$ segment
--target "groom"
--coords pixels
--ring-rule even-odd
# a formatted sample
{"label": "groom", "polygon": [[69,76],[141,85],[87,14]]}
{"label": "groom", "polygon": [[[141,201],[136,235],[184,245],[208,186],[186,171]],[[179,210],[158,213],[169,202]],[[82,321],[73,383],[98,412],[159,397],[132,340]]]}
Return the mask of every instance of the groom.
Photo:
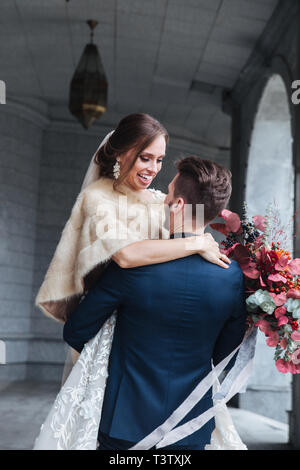
{"label": "groom", "polygon": [[[245,333],[246,316],[244,301],[243,275],[238,264],[233,260],[227,270],[208,262],[198,255],[193,255],[173,261],[127,269],[120,268],[113,260],[101,277],[65,323],[63,334],[64,340],[80,353],[85,343],[95,336],[114,310],[118,311],[108,369],[109,375],[106,386],[98,437],[101,449],[128,449],[147,435],[166,420],[211,370],[211,360],[216,365],[239,345]],[[178,173],[169,185],[165,203],[170,210],[170,228],[171,238],[203,234],[206,225],[213,220],[226,205],[231,193],[231,175],[229,171],[216,163],[194,157],[189,157],[180,161],[177,167]],[[199,430],[163,449],[203,449],[210,440],[215,425],[213,417]],[[212,392],[211,388],[178,425],[182,424],[198,416],[212,406]],[[200,224],[196,217],[196,204],[204,204],[204,220]],[[193,211],[183,211],[188,203]],[[232,359],[229,368],[235,363]]]}

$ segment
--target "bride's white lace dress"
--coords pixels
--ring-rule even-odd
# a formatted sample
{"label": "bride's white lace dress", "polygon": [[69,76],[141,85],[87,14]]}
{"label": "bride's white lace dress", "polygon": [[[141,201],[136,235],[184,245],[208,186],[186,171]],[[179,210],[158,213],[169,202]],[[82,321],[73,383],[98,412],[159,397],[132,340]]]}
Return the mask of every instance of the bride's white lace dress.
{"label": "bride's white lace dress", "polygon": [[[36,438],[33,450],[96,450],[98,444],[97,439],[103,400],[108,373],[108,363],[116,320],[115,312],[105,323],[97,335],[86,344],[55,400],[44,423],[42,424],[39,436]],[[206,450],[248,450],[241,440],[237,432],[225,403],[219,402],[215,416],[216,427],[213,433],[210,445],[206,446]]]}

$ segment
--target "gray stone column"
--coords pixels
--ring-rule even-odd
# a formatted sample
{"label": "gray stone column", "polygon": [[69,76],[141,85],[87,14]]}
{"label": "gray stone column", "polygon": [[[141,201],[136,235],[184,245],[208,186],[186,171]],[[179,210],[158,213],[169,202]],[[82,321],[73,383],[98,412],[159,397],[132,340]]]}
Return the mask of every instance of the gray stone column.
{"label": "gray stone column", "polygon": [[241,148],[242,124],[239,106],[233,106],[232,111],[232,120],[231,143],[231,164],[232,180],[233,184],[232,189],[232,195],[230,201],[230,210],[237,213],[241,214],[242,210],[242,206],[244,199],[245,193],[246,165],[245,161],[242,157]]}

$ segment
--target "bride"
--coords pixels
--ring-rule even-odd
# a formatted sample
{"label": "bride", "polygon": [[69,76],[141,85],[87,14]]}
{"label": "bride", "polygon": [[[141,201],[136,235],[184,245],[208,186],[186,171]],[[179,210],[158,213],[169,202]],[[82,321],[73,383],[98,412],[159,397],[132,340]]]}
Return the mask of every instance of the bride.
{"label": "bride", "polygon": [[[165,262],[197,253],[209,261],[225,268],[229,259],[219,251],[218,245],[209,233],[197,238],[200,242],[195,249],[187,251],[184,239],[168,239],[168,233],[163,224],[165,195],[159,191],[147,189],[161,169],[168,141],[168,133],[158,121],[146,114],[132,114],[122,119],[115,130],[109,133],[101,143],[92,159],[79,194],[64,229],[35,302],[45,315],[63,324],[112,259],[125,268]],[[66,364],[61,388],[35,442],[34,450],[50,449],[55,450],[96,450],[99,424],[108,371],[108,361],[112,342],[116,316],[115,311],[95,337],[86,344],[80,355],[70,347],[69,355],[72,359],[71,364]],[[215,417],[216,427],[209,448],[246,449],[235,429],[225,405]]]}

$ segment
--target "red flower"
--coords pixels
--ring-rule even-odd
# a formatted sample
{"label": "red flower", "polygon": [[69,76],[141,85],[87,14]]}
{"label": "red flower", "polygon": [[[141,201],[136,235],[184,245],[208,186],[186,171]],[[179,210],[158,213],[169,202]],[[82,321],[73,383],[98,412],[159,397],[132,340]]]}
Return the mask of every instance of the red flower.
{"label": "red flower", "polygon": [[268,337],[266,341],[266,342],[269,347],[276,347],[280,339],[279,334],[278,335],[277,331],[273,331],[269,333],[268,332]]}
{"label": "red flower", "polygon": [[291,321],[290,323],[293,331],[297,331],[299,327],[298,322],[299,321]]}
{"label": "red flower", "polygon": [[290,372],[289,371],[288,362],[287,362],[282,359],[278,359],[276,362],[276,366],[279,372],[284,373]]}
{"label": "red flower", "polygon": [[[264,233],[255,232],[247,241],[237,242],[242,237],[236,237],[232,234],[239,235],[243,233],[240,217],[235,213],[224,209],[219,216],[223,218],[225,223],[210,224],[212,228],[217,230],[228,238],[222,243],[224,247],[221,251],[238,262],[245,277],[245,292],[248,296],[260,289],[272,296],[276,307],[272,315],[265,314],[261,309],[259,313],[253,314],[249,313],[248,320],[249,325],[257,326],[266,336],[266,342],[269,347],[275,347],[280,345],[281,351],[285,351],[284,359],[277,359],[276,364],[277,369],[283,373],[289,372],[293,374],[300,373],[300,321],[293,320],[284,305],[288,298],[300,299],[300,258],[291,261],[291,253],[280,247],[280,242],[273,242],[270,249],[266,249]],[[261,232],[265,232],[267,226],[265,217],[258,215],[252,218],[254,227]],[[299,344],[299,348],[293,357],[287,349],[290,339]],[[287,337],[283,336],[282,325],[291,324],[292,334],[288,333]],[[285,234],[280,228],[276,234]],[[298,280],[292,276],[299,276]]]}
{"label": "red flower", "polygon": [[293,374],[295,374],[300,373],[300,364],[294,364],[293,362],[289,361],[288,362],[283,360],[284,359],[278,359],[276,362],[276,366],[280,373],[287,373],[289,372]]}
{"label": "red flower", "polygon": [[250,278],[253,279],[258,279],[260,275],[260,272],[258,271],[256,263],[252,259],[250,256],[249,251],[246,247],[238,243],[239,244],[235,244],[232,250],[233,255],[234,259],[238,262],[245,276]]}
{"label": "red flower", "polygon": [[288,317],[284,315],[282,315],[278,320],[278,325],[279,327],[283,325],[288,323],[289,321]]}
{"label": "red flower", "polygon": [[225,224],[221,223],[212,223],[214,224],[210,224],[210,227],[215,230],[221,233],[226,236],[228,235],[230,231],[228,231]]}
{"label": "red flower", "polygon": [[256,258],[261,268],[261,270],[263,269],[266,271],[271,270],[272,267],[273,269],[274,263],[274,262],[271,257],[269,252],[266,250],[264,246],[262,248],[256,251]]}
{"label": "red flower", "polygon": [[287,311],[286,307],[282,306],[276,308],[274,313],[276,318],[280,318],[281,316],[285,315],[286,311]]}

